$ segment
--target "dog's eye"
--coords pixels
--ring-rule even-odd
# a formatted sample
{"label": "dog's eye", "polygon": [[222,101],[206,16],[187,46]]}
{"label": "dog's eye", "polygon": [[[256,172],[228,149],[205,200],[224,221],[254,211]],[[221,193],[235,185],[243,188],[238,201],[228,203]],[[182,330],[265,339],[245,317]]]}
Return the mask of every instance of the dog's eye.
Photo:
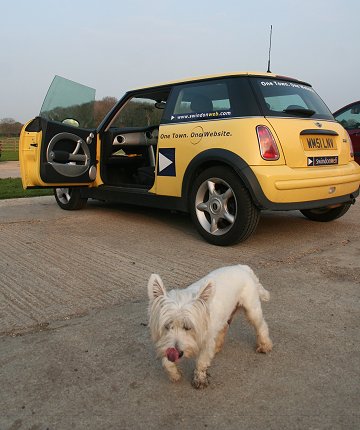
{"label": "dog's eye", "polygon": [[191,327],[187,325],[184,325],[183,328],[185,331],[190,331],[191,329]]}
{"label": "dog's eye", "polygon": [[165,328],[167,331],[171,329],[172,327],[172,323],[169,323],[165,325]]}

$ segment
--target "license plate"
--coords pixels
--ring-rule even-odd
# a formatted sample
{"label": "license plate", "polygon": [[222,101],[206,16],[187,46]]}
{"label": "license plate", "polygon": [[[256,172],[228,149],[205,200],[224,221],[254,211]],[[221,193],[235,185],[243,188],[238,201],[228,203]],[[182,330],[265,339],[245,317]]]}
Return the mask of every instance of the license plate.
{"label": "license plate", "polygon": [[304,148],[306,151],[317,150],[336,150],[337,146],[335,138],[331,136],[313,136],[309,136],[303,137],[303,142]]}
{"label": "license plate", "polygon": [[326,156],[322,157],[308,157],[307,160],[307,165],[311,167],[312,166],[319,166],[334,165],[338,164],[338,156]]}

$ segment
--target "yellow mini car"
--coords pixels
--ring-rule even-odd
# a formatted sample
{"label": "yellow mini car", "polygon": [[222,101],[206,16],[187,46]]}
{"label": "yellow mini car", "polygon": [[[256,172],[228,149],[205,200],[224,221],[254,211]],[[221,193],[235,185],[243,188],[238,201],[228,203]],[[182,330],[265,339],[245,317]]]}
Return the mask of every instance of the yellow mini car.
{"label": "yellow mini car", "polygon": [[201,235],[212,244],[227,245],[243,241],[255,231],[262,210],[299,210],[309,219],[317,221],[331,221],[345,214],[359,193],[360,167],[354,160],[350,138],[311,86],[305,82],[269,73],[236,73],[183,80],[129,91],[113,106],[102,120],[95,121],[104,107],[103,102],[95,101],[95,90],[60,77],[55,77],[43,105],[40,115],[25,125],[20,136],[20,159],[23,188],[53,187],[57,203],[64,209],[78,209],[84,206],[88,198],[172,209],[188,212]]}

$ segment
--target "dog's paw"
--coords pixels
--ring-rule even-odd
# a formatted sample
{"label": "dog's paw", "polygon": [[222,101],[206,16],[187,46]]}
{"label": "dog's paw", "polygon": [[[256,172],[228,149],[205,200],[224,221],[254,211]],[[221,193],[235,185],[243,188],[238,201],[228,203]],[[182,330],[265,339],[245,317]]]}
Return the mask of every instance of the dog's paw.
{"label": "dog's paw", "polygon": [[203,389],[207,387],[210,383],[209,376],[210,376],[208,372],[197,372],[195,369],[193,378],[192,383],[193,388],[198,389]]}
{"label": "dog's paw", "polygon": [[174,383],[179,382],[181,380],[182,376],[181,372],[176,372],[178,373],[174,373],[168,374],[169,378],[170,381]]}
{"label": "dog's paw", "polygon": [[257,347],[256,352],[261,353],[267,353],[271,351],[272,351],[273,344],[272,343],[270,339],[269,341],[263,342],[258,343]]}
{"label": "dog's paw", "polygon": [[163,357],[162,363],[163,367],[167,374],[170,381],[173,382],[177,382],[181,380],[182,374],[180,370],[176,365],[176,364],[168,360],[167,357]]}
{"label": "dog's paw", "polygon": [[207,378],[204,380],[200,380],[196,378],[195,377],[192,381],[192,387],[196,389],[203,389],[209,386],[210,382],[208,378]]}
{"label": "dog's paw", "polygon": [[182,377],[182,373],[181,372],[178,368],[173,367],[169,369],[169,368],[166,369],[168,377],[171,382],[175,383],[180,381]]}

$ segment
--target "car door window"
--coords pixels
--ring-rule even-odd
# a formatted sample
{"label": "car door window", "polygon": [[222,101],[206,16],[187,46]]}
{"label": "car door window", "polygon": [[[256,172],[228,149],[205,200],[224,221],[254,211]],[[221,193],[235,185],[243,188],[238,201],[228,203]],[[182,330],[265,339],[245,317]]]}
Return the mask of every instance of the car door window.
{"label": "car door window", "polygon": [[349,129],[355,129],[360,128],[360,103],[355,105],[354,105],[339,114],[335,117],[336,120],[342,124],[344,128]]}
{"label": "car door window", "polygon": [[94,117],[95,95],[96,91],[92,88],[72,81],[59,76],[55,76],[50,86],[46,96],[43,102],[39,116],[48,120],[62,123],[67,121],[69,125],[76,124],[83,128],[96,128],[97,124],[95,122]]}

